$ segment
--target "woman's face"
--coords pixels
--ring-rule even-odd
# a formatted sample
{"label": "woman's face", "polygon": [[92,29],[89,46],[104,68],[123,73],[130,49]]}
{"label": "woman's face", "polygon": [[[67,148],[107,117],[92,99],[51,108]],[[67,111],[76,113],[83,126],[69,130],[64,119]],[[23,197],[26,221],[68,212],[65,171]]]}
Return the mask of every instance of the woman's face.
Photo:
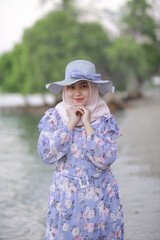
{"label": "woman's face", "polygon": [[87,81],[83,80],[81,81],[79,81],[73,84],[67,86],[67,95],[70,101],[75,107],[84,106],[87,104],[90,96],[90,91],[89,86]]}

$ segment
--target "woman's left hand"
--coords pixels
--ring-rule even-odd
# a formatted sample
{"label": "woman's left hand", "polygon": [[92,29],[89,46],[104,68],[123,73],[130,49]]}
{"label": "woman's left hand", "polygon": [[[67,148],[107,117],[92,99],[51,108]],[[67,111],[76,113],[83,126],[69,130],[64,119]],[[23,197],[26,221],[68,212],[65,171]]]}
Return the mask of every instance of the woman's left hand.
{"label": "woman's left hand", "polygon": [[81,119],[84,125],[89,123],[90,124],[91,113],[90,110],[89,110],[85,107],[83,106],[78,107],[83,111],[83,113],[81,117]]}

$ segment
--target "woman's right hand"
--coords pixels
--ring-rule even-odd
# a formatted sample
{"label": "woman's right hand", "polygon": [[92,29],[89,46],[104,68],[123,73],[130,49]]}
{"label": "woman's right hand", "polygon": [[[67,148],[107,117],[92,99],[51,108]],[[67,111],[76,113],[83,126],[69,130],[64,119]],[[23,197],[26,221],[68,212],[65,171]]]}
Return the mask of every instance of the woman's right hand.
{"label": "woman's right hand", "polygon": [[72,109],[69,113],[69,122],[67,126],[70,131],[72,131],[76,125],[77,125],[80,120],[82,115],[83,115],[83,110],[79,108],[76,108]]}

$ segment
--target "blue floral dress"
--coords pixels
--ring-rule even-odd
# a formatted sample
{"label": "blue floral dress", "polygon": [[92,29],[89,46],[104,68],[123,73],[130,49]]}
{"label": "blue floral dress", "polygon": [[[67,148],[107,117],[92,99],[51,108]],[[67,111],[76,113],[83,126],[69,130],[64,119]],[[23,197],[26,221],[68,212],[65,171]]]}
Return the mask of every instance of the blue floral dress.
{"label": "blue floral dress", "polygon": [[111,171],[110,165],[116,160],[116,140],[121,134],[117,125],[114,115],[106,115],[91,123],[95,131],[92,135],[87,136],[84,126],[76,126],[73,131],[69,131],[65,123],[55,109],[51,107],[45,114],[38,126],[40,133],[38,144],[38,151],[42,160],[48,164],[54,164],[54,173],[49,196],[48,209],[45,240],[120,240],[124,239],[122,206],[117,183]]}

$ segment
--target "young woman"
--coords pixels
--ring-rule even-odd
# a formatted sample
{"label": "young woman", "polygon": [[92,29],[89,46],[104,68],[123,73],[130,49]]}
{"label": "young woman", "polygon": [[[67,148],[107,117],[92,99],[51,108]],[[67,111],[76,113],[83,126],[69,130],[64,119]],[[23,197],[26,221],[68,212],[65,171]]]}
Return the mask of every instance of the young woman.
{"label": "young woman", "polygon": [[54,173],[49,196],[46,230],[46,240],[70,240],[74,239],[81,240],[124,240],[123,219],[122,206],[117,183],[111,171],[111,165],[116,159],[116,155],[117,149],[116,144],[116,140],[121,134],[116,122],[115,116],[111,115],[108,107],[104,101],[100,98],[99,93],[103,94],[109,91],[114,91],[111,81],[105,81],[100,79],[100,74],[95,74],[95,67],[93,63],[83,60],[77,60],[68,64],[66,68],[65,80],[48,84],[47,87],[55,94],[62,90],[62,101],[54,108],[49,109],[39,123],[40,136],[38,142],[38,151],[42,160],[46,163],[50,164],[54,164]]}

